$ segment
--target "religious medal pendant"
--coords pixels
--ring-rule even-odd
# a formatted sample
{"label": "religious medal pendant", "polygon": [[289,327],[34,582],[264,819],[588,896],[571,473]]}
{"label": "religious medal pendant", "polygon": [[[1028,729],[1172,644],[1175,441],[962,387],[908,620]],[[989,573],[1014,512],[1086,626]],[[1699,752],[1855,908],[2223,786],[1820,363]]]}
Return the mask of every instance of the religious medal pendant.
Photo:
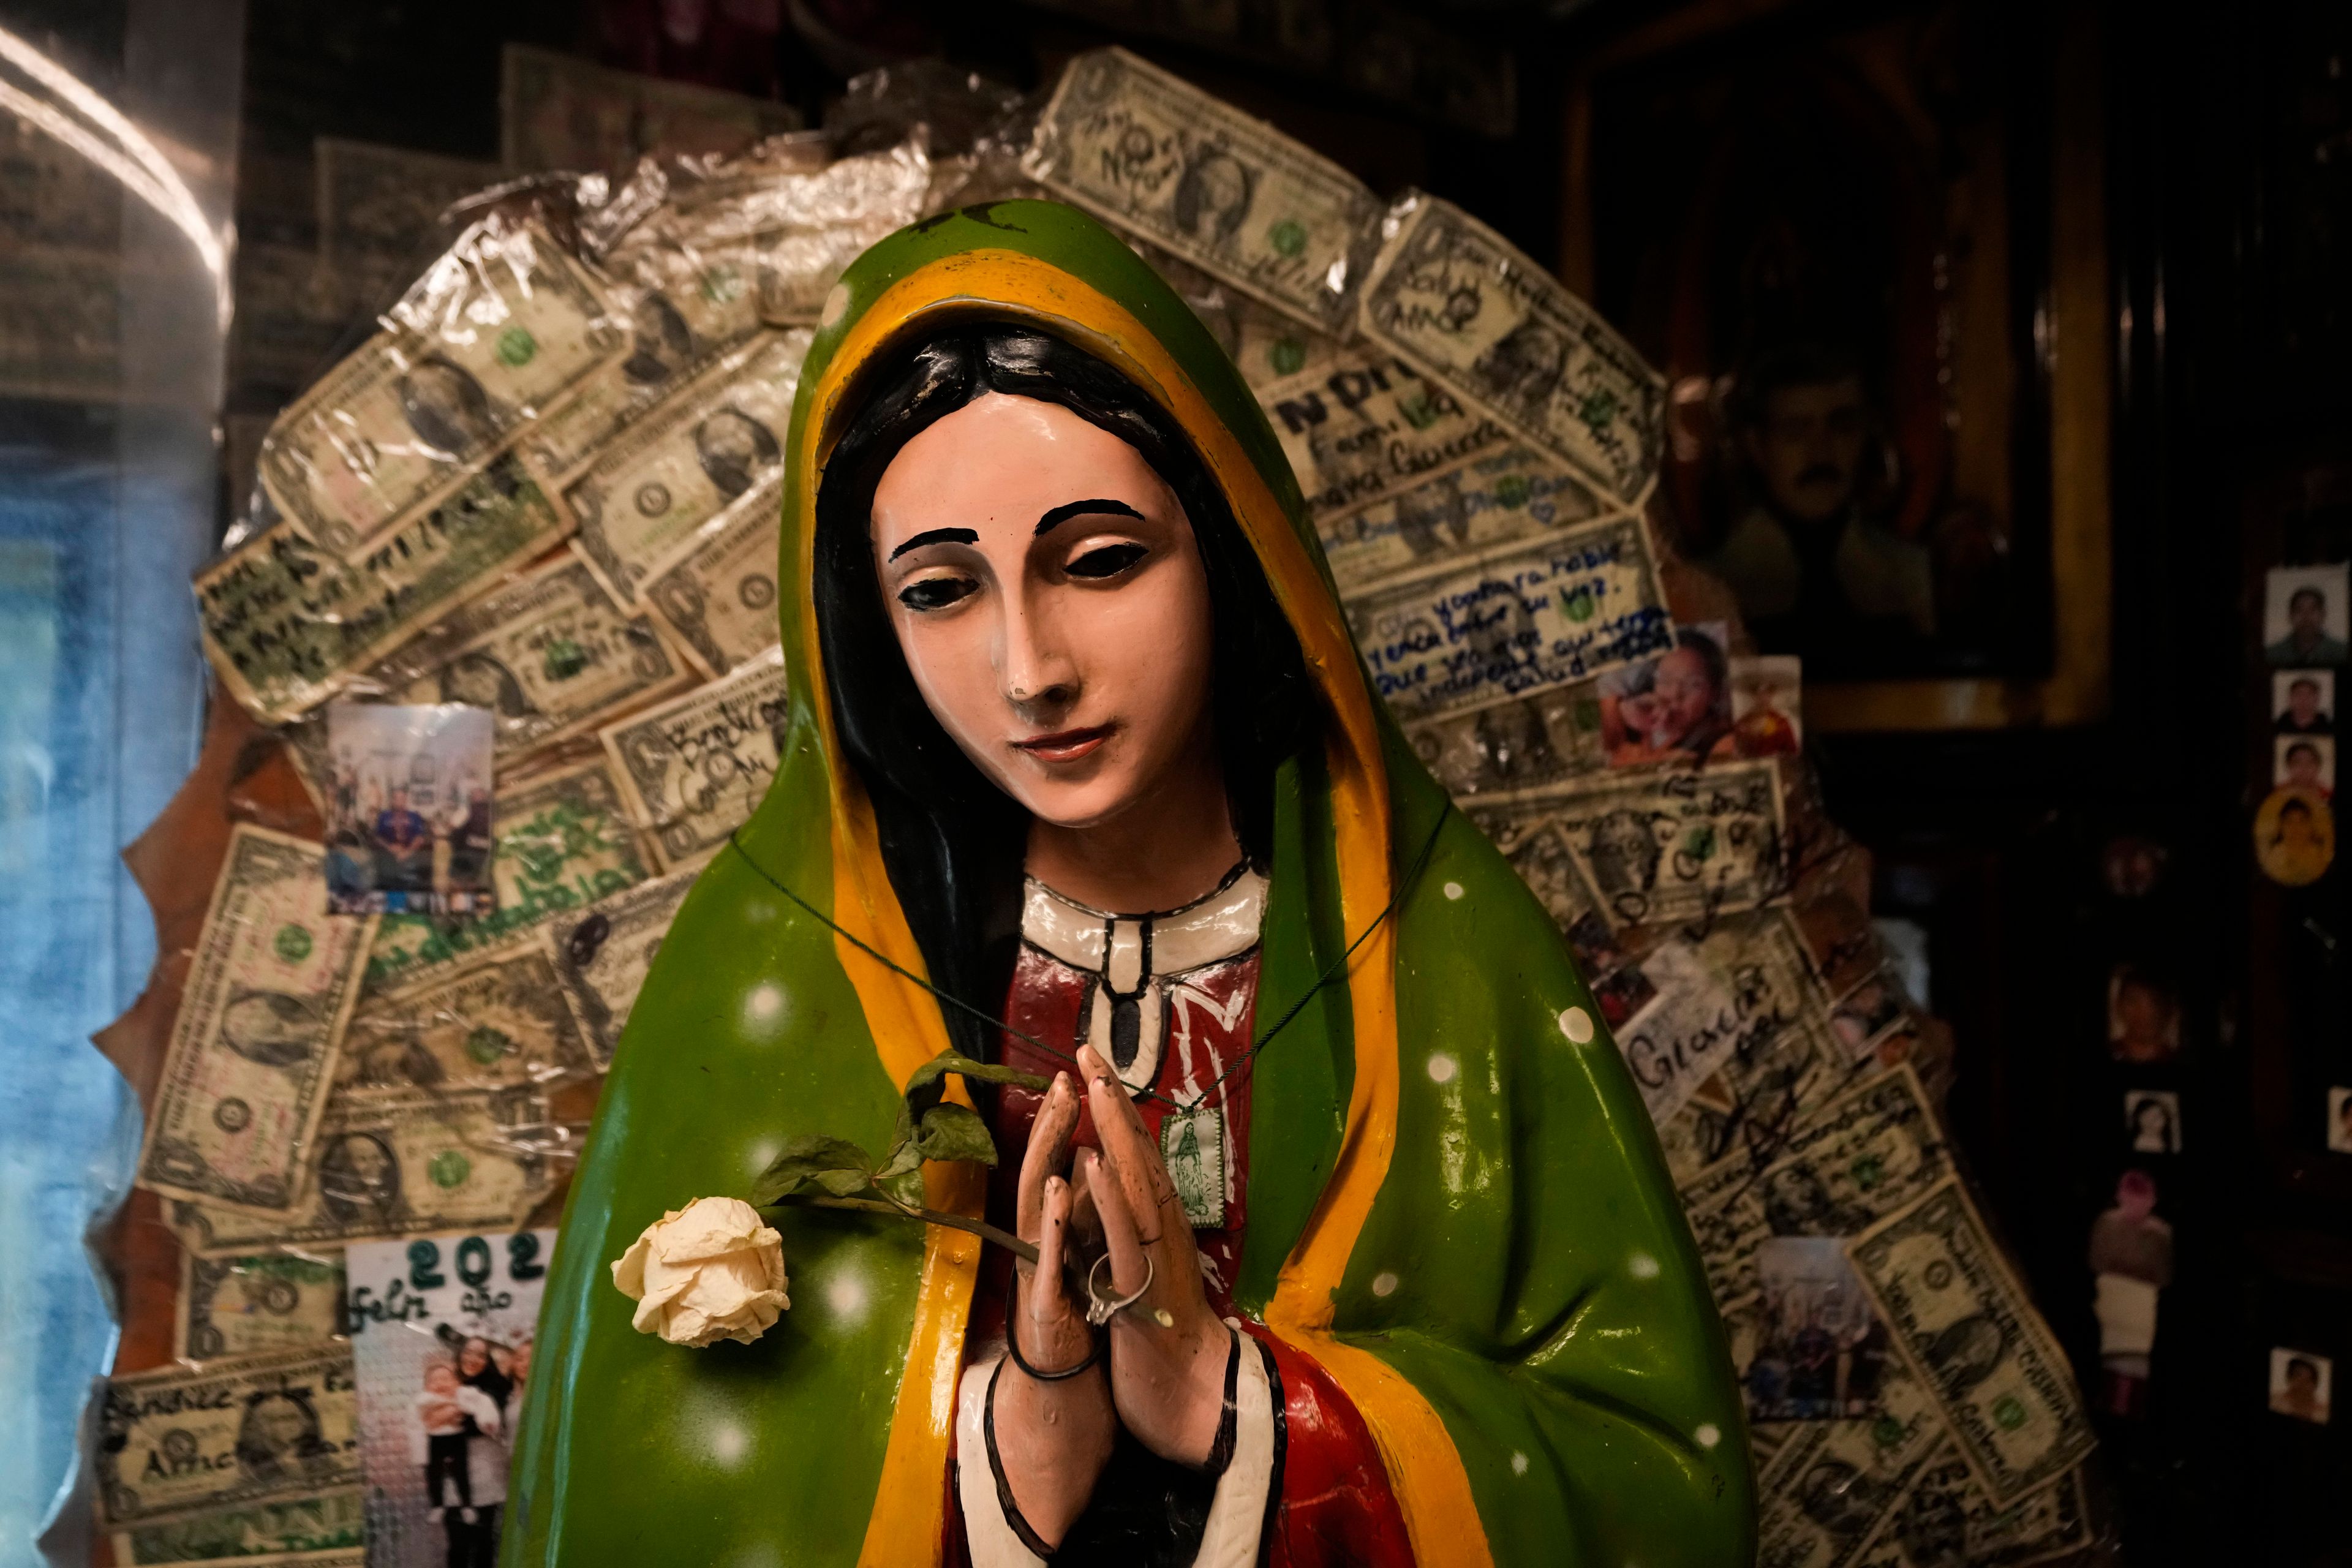
{"label": "religious medal pendant", "polygon": [[1176,1190],[1193,1230],[1222,1228],[1225,1225],[1226,1119],[1222,1108],[1193,1106],[1171,1110],[1160,1127],[1160,1150],[1163,1164]]}

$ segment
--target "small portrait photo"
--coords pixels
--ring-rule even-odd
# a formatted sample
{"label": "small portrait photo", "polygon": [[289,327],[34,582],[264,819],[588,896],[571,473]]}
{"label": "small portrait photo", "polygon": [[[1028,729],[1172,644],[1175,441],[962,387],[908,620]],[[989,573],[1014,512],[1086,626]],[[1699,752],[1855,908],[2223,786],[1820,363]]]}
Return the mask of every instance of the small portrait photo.
{"label": "small portrait photo", "polygon": [[2274,789],[2257,810],[2253,826],[2254,847],[2258,864],[2267,878],[2284,886],[2305,886],[2319,879],[2332,864],[2334,847],[2333,812],[2327,797],[2316,790],[2283,786]]}
{"label": "small portrait photo", "polygon": [[2151,894],[2161,880],[2169,854],[2164,847],[2149,839],[2127,834],[2110,840],[2102,856],[2102,877],[2110,893],[2120,899],[2138,899]]}
{"label": "small portrait photo", "polygon": [[2335,772],[2334,737],[2326,735],[2281,734],[2274,736],[2273,782],[2274,786],[2315,792],[2325,798],[2332,798]]}
{"label": "small portrait photo", "polygon": [[2352,605],[2347,605],[2347,592],[2352,592],[2352,570],[2343,563],[2271,569],[2266,574],[2265,605],[2262,636],[2267,662],[2276,667],[2341,666],[2347,661],[2347,643],[2352,637]]}
{"label": "small portrait photo", "polygon": [[2332,1388],[2332,1360],[2326,1356],[2285,1347],[2272,1348],[2269,1382],[2269,1408],[2275,1413],[2316,1425],[2328,1424]]}
{"label": "small portrait photo", "polygon": [[1897,984],[1882,975],[1864,982],[1836,1005],[1830,1020],[1832,1031],[1853,1058],[1861,1058],[1904,1018],[1903,996]]}
{"label": "small portrait photo", "polygon": [[1676,627],[1675,647],[1659,658],[1601,676],[1598,683],[1603,747],[1612,766],[1640,766],[1671,763],[1693,765],[1736,755],[1726,626],[1720,622]]}
{"label": "small portrait photo", "polygon": [[456,704],[403,706],[336,702],[329,707],[325,778],[327,872],[330,912],[470,914],[493,907],[492,714],[487,708]]}
{"label": "small portrait photo", "polygon": [[2180,1152],[2181,1139],[2179,1097],[2175,1091],[2135,1089],[2124,1093],[2125,1120],[2131,1150],[2136,1152],[2169,1154]]}
{"label": "small portrait photo", "polygon": [[2333,723],[2335,671],[2322,668],[2276,670],[2273,676],[2273,730],[2282,734],[2333,734]]}
{"label": "small portrait photo", "polygon": [[2327,1092],[2327,1119],[2326,1133],[2326,1146],[2332,1152],[2352,1153],[2352,1087],[2330,1087]]}
{"label": "small portrait photo", "polygon": [[1888,1337],[1846,1259],[1841,1237],[1782,1235],[1761,1242],[1755,1254],[1761,1296],[1754,1353],[1744,1373],[1750,1418],[1762,1421],[1849,1419],[1877,1414],[1884,1371],[1889,1352]]}
{"label": "small portrait photo", "polygon": [[1795,754],[1801,750],[1801,660],[1794,656],[1735,658],[1729,660],[1734,742],[1738,754],[1744,758],[1764,758]]}
{"label": "small portrait photo", "polygon": [[2173,1060],[2179,1048],[2179,1007],[2174,993],[2144,966],[2121,963],[2111,969],[2107,1003],[2107,1037],[2109,1052],[2116,1060],[2135,1065],[2153,1065]]}
{"label": "small portrait photo", "polygon": [[2121,1173],[2112,1206],[2095,1217],[2088,1237],[2087,1258],[2095,1278],[2094,1312],[2100,1325],[2102,1365],[2110,1375],[2137,1380],[2147,1378],[2156,1333],[2159,1294],[2172,1281],[2173,1234],[2169,1223],[2155,1213],[2159,1193],[2155,1178],[2147,1171],[2132,1167]]}

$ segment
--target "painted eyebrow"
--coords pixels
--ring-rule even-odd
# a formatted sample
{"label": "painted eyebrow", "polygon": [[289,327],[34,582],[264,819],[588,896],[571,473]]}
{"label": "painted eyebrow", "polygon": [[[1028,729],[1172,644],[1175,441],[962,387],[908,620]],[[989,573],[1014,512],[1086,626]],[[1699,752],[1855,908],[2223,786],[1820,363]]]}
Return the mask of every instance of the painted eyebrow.
{"label": "painted eyebrow", "polygon": [[1066,503],[1052,509],[1042,515],[1035,528],[1034,536],[1042,536],[1073,517],[1107,514],[1126,516],[1139,521],[1148,521],[1143,514],[1128,503],[1109,499],[1093,499]]}
{"label": "painted eyebrow", "polygon": [[909,538],[891,552],[888,560],[893,561],[912,551],[933,544],[951,542],[971,544],[978,542],[976,531],[961,528],[940,528],[922,531]]}

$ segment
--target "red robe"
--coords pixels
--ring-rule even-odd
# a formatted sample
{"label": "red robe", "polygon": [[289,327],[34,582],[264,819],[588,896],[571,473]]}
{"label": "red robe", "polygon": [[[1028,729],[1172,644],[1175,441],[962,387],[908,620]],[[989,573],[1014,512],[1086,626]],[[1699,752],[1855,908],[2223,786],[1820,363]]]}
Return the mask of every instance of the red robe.
{"label": "red robe", "polygon": [[[1269,1371],[1272,1464],[1232,1468],[1218,1483],[1226,1509],[1263,1509],[1254,1563],[1277,1568],[1411,1568],[1412,1557],[1376,1445],[1353,1404],[1311,1357],[1279,1341],[1232,1302],[1247,1216],[1250,1081],[1247,1061],[1256,996],[1264,879],[1239,868],[1214,893],[1181,910],[1143,917],[1114,916],[1073,903],[1032,879],[1025,897],[1023,941],[1005,1008],[1011,1028],[1066,1054],[1091,1043],[1139,1098],[1139,1111],[1187,1204],[1212,1308],[1244,1335],[1240,1349]],[[1019,1165],[1042,1096],[1010,1088],[1000,1092],[992,1122],[1003,1160],[990,1184],[991,1221],[1013,1227]],[[992,1248],[985,1259],[969,1337],[967,1400],[984,1395],[980,1371],[1001,1356],[1013,1260]],[[965,1485],[949,1512],[961,1535],[950,1560],[982,1568],[1038,1561],[1005,1539],[998,1521],[962,1517],[994,1507],[995,1486]],[[1002,1049],[1006,1063],[1049,1076],[1070,1063],[1008,1034]],[[1229,1568],[1234,1534],[1213,1529],[1199,1563],[1217,1550]],[[961,1423],[957,1468],[989,1465],[987,1455],[971,1453]],[[1075,1143],[1099,1147],[1084,1101]]]}

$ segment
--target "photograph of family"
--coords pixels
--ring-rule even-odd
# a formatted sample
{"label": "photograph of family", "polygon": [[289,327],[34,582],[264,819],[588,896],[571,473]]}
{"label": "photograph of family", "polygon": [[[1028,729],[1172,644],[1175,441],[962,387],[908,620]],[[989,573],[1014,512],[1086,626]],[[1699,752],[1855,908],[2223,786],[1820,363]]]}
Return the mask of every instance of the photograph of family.
{"label": "photograph of family", "polygon": [[[367,1476],[369,1552],[373,1568],[495,1568],[515,1434],[530,1370],[536,1318],[553,1231],[359,1244],[348,1248],[346,1262],[360,1409],[360,1436]],[[369,1309],[388,1302],[399,1303],[397,1318],[377,1321]]]}

